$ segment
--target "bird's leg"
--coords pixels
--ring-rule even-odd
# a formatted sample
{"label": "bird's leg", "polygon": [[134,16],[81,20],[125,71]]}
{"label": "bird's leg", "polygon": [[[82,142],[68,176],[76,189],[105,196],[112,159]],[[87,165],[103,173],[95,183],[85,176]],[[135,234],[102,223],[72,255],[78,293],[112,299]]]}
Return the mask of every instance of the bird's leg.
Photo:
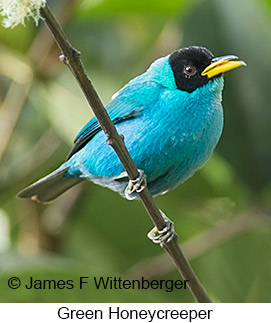
{"label": "bird's leg", "polygon": [[146,179],[146,175],[145,175],[143,170],[138,170],[139,174],[139,175],[136,179],[132,180],[129,180],[129,182],[124,192],[126,199],[131,200],[133,200],[135,197],[132,195],[134,192],[139,193],[143,191],[147,185]]}
{"label": "bird's leg", "polygon": [[160,231],[155,227],[147,234],[148,238],[152,240],[155,243],[159,243],[162,248],[163,246],[163,245],[168,243],[174,239],[177,235],[175,231],[174,224],[160,209],[160,211],[164,219],[166,224],[164,228]]}

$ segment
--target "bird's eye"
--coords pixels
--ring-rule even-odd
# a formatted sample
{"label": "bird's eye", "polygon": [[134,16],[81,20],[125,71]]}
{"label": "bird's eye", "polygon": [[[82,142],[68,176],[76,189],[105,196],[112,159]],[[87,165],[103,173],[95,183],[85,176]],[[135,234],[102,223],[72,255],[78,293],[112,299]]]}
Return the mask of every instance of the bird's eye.
{"label": "bird's eye", "polygon": [[184,69],[184,73],[189,77],[190,77],[196,74],[196,68],[194,66],[188,65],[189,66],[185,66]]}

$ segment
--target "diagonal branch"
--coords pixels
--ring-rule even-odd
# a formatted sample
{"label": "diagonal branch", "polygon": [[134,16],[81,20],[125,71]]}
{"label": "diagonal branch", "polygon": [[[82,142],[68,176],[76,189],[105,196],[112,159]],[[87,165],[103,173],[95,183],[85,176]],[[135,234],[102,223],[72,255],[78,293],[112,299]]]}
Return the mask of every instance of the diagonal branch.
{"label": "diagonal branch", "polygon": [[[182,248],[190,261],[196,259],[217,247],[225,244],[243,235],[252,231],[256,227],[263,227],[268,225],[268,215],[258,210],[251,209],[233,217],[222,225],[216,225],[203,231],[197,235],[182,243]],[[137,279],[141,277],[148,279],[163,275],[167,275],[174,270],[174,265],[168,262],[166,253],[143,260],[134,265],[126,272],[125,276]]]}
{"label": "diagonal branch", "polygon": [[[119,158],[130,179],[135,180],[139,177],[139,173],[125,145],[122,137],[118,134],[114,125],[111,121],[97,93],[87,75],[80,57],[80,53],[71,44],[67,38],[63,30],[49,8],[46,6],[41,9],[41,14],[54,37],[62,53],[61,58],[64,63],[68,66],[77,80],[86,98],[106,135],[108,144],[112,146]],[[211,301],[179,246],[177,234],[171,241],[163,244],[164,249],[168,252],[175,264],[183,279],[188,280],[188,285],[195,299],[199,302],[211,302]],[[166,223],[152,197],[147,187],[139,194],[142,202],[151,219],[158,230],[162,231]]]}

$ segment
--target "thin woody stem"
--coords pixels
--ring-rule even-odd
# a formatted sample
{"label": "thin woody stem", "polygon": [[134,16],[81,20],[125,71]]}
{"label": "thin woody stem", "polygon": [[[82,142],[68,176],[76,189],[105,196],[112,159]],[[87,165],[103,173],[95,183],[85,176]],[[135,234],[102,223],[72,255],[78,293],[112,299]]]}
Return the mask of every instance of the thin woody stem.
{"label": "thin woody stem", "polygon": [[[61,57],[63,62],[68,66],[77,80],[86,98],[106,135],[108,144],[112,146],[120,160],[130,179],[135,181],[139,176],[139,172],[130,155],[124,143],[123,137],[117,133],[116,129],[91,82],[87,75],[84,67],[80,58],[80,52],[73,47],[67,38],[62,28],[49,8],[46,6],[41,9],[41,14],[54,37],[62,53]],[[191,266],[185,257],[178,243],[177,234],[171,241],[163,244],[164,248],[172,258],[178,270],[184,279],[189,281],[187,283],[196,301],[201,302],[212,302],[198,279]],[[138,193],[144,206],[155,226],[160,232],[167,225],[159,210],[147,187]]]}

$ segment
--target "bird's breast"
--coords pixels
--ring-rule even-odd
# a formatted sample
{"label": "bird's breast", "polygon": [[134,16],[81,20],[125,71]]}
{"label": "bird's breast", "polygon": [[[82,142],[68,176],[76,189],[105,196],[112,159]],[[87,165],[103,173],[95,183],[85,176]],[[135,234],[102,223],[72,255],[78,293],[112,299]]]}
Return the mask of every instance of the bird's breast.
{"label": "bird's breast", "polygon": [[156,110],[152,112],[151,118],[156,123],[150,122],[148,134],[152,139],[152,144],[160,154],[160,159],[162,164],[171,164],[175,166],[183,164],[189,174],[202,166],[211,155],[221,135],[223,124],[223,111],[220,98],[216,95],[212,98],[208,98],[200,96],[185,94],[176,92],[172,94],[168,91],[162,95]]}

